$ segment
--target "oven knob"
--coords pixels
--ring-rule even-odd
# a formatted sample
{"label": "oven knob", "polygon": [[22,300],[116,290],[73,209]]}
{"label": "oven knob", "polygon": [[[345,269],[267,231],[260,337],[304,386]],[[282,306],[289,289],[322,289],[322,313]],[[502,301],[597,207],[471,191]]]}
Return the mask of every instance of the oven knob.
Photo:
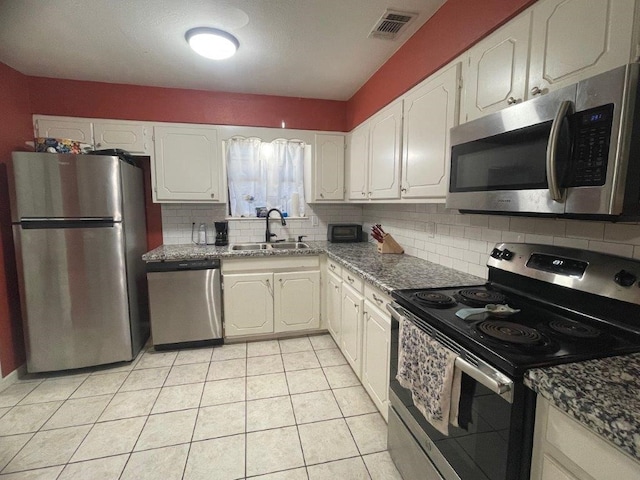
{"label": "oven knob", "polygon": [[491,257],[498,259],[502,258],[501,257],[502,251],[497,248],[493,248],[493,249],[490,254]]}
{"label": "oven knob", "polygon": [[513,252],[507,249],[504,249],[501,254],[501,258],[506,260],[510,260],[513,258],[514,254]]}
{"label": "oven knob", "polygon": [[621,286],[628,287],[634,284],[637,280],[636,276],[632,273],[625,270],[621,270],[615,274],[614,281]]}

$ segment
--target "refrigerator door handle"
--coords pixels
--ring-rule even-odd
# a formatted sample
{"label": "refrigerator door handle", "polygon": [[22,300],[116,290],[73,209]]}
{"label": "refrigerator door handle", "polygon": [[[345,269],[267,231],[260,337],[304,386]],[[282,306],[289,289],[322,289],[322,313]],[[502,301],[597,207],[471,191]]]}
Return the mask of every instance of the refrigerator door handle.
{"label": "refrigerator door handle", "polygon": [[58,217],[60,218],[22,218],[19,225],[24,229],[46,229],[69,228],[96,228],[113,227],[114,223],[114,217],[73,218]]}

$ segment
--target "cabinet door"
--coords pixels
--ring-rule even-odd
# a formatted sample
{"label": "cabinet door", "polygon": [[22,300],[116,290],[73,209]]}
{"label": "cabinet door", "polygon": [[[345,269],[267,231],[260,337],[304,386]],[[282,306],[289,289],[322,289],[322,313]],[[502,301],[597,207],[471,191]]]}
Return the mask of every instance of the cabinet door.
{"label": "cabinet door", "polygon": [[362,383],[385,419],[388,419],[388,395],[389,383],[391,320],[389,316],[380,311],[368,302],[364,303],[364,331],[362,361]]}
{"label": "cabinet door", "polygon": [[372,199],[400,199],[400,191],[401,144],[402,136],[402,101],[399,100],[374,116],[370,122],[369,175],[369,184],[368,197]]}
{"label": "cabinet door", "polygon": [[223,170],[221,156],[221,150],[216,129],[204,127],[195,128],[189,127],[166,126],[168,127],[154,127],[155,153],[154,163],[155,167],[155,192],[157,201],[202,201],[213,202],[224,201],[221,197],[221,180]]}
{"label": "cabinet door", "polygon": [[319,328],[320,322],[320,271],[309,271],[305,272],[274,273],[274,304],[275,332],[284,332]]}
{"label": "cabinet door", "polygon": [[223,295],[224,311],[225,336],[229,337],[234,336],[264,333],[270,333],[274,332],[273,311],[273,275],[269,273],[261,274],[225,274]]}
{"label": "cabinet door", "polygon": [[634,14],[634,0],[544,0],[534,5],[531,41],[531,55],[529,83],[530,95],[535,96],[535,92],[556,89],[625,64],[630,61]]}
{"label": "cabinet door", "polygon": [[402,198],[421,198],[444,199],[447,192],[449,175],[450,139],[449,130],[457,124],[459,96],[460,63],[430,78],[418,88],[404,98],[402,189]]}
{"label": "cabinet door", "polygon": [[327,323],[328,329],[335,341],[337,345],[341,345],[341,319],[342,315],[341,306],[341,289],[342,281],[340,277],[331,273],[327,273],[326,290],[326,298],[327,306],[326,310],[327,314]]}
{"label": "cabinet door", "polygon": [[343,283],[342,288],[342,300],[341,304],[342,316],[342,335],[341,348],[342,352],[356,374],[361,380],[361,364],[363,317],[363,297],[349,286]]}
{"label": "cabinet door", "polygon": [[94,144],[93,137],[92,122],[80,119],[76,120],[49,118],[46,119],[36,119],[35,124],[36,137],[43,137],[62,138],[69,139],[93,145]]}
{"label": "cabinet door", "polygon": [[368,182],[367,176],[368,172],[369,152],[369,123],[366,122],[352,131],[350,135],[348,147],[349,163],[349,185],[348,196],[350,200],[367,200]]}
{"label": "cabinet door", "polygon": [[315,166],[314,170],[315,200],[344,200],[344,135],[315,134]]}
{"label": "cabinet door", "polygon": [[143,125],[94,122],[93,126],[94,130],[95,145],[96,149],[105,149],[118,148],[123,149],[131,153],[147,154],[151,153],[151,138],[148,126]]}
{"label": "cabinet door", "polygon": [[468,53],[468,70],[465,76],[463,111],[461,117],[461,122],[465,122],[502,109],[510,105],[522,102],[526,96],[527,71],[529,58],[529,42],[531,26],[531,12],[527,11],[475,45]]}

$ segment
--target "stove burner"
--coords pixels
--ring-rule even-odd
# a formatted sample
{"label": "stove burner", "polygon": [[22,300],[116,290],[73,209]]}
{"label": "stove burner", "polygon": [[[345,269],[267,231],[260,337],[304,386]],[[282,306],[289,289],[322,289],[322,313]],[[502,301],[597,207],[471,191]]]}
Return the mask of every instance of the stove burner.
{"label": "stove burner", "polygon": [[431,307],[442,308],[446,308],[454,305],[458,302],[452,297],[441,293],[435,292],[422,291],[414,294],[414,296],[417,300],[426,305]]}
{"label": "stove burner", "polygon": [[535,345],[543,342],[543,336],[535,329],[516,323],[504,321],[489,320],[478,323],[476,327],[477,330],[495,339],[511,343],[526,345]]}
{"label": "stove burner", "polygon": [[488,304],[502,304],[506,302],[506,297],[502,294],[498,292],[482,289],[463,289],[457,293],[459,300],[471,306],[484,306]]}
{"label": "stove burner", "polygon": [[586,325],[576,321],[565,319],[556,319],[549,322],[549,327],[557,332],[568,336],[589,339],[600,337],[601,332],[599,329]]}

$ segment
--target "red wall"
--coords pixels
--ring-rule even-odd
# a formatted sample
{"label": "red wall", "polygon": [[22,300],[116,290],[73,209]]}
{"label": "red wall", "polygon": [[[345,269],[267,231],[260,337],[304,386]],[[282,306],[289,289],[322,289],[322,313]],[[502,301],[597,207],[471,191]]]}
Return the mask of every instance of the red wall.
{"label": "red wall", "polygon": [[10,217],[7,183],[7,167],[13,150],[24,150],[24,142],[33,139],[27,77],[5,65],[0,63],[0,133],[0,361],[3,377],[24,363],[25,357],[16,269]]}
{"label": "red wall", "polygon": [[536,0],[484,0],[480,3],[476,0],[448,0],[365,84],[347,103],[347,130],[349,131],[390,102],[445,65],[500,25],[534,2]]}
{"label": "red wall", "polygon": [[32,77],[29,80],[32,112],[39,114],[119,119],[269,127],[280,128],[283,120],[287,128],[332,131],[346,131],[345,102],[288,97],[224,93],[207,91],[164,88]]}

